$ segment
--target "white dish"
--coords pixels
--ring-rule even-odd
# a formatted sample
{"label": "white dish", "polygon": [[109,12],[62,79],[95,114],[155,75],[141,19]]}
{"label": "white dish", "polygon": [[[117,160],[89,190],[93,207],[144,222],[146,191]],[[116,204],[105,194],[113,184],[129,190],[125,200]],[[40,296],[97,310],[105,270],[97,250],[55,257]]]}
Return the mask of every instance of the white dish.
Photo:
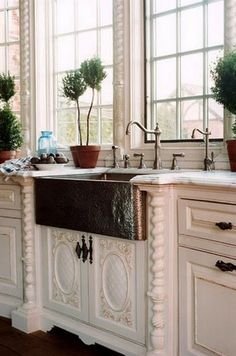
{"label": "white dish", "polygon": [[31,164],[39,170],[59,170],[63,168],[67,164],[61,164],[57,163],[53,164],[45,164],[41,163],[43,164]]}

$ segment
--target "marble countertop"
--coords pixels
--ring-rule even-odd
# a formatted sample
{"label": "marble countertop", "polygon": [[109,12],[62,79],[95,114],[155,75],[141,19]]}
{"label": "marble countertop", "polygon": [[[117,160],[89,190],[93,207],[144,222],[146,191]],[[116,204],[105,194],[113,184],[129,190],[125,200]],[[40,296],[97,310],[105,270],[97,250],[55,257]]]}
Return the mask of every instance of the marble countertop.
{"label": "marble countertop", "polygon": [[[152,185],[177,184],[186,184],[190,183],[192,184],[226,186],[236,186],[236,172],[226,171],[212,171],[208,172],[200,170],[182,170],[176,171],[165,169],[160,170],[129,168],[119,168],[99,167],[91,169],[86,169],[76,168],[72,166],[65,167],[62,167],[55,170],[39,170],[19,171],[13,174],[15,176],[25,178],[33,178],[37,177],[79,174],[94,173],[111,173],[128,174],[137,175],[131,179],[132,184],[139,185],[145,184]],[[0,173],[1,177],[5,175]],[[6,177],[10,177],[10,175],[6,175]]]}

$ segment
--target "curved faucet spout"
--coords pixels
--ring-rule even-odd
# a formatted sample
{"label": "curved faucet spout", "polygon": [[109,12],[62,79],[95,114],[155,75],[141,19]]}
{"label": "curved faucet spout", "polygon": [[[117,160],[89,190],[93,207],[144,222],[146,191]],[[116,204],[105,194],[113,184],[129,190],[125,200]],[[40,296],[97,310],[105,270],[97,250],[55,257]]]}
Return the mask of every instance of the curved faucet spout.
{"label": "curved faucet spout", "polygon": [[155,138],[155,156],[153,165],[153,169],[161,169],[161,163],[160,152],[161,146],[160,139],[161,131],[157,122],[155,129],[154,130],[150,130],[146,128],[141,124],[137,121],[130,121],[127,126],[126,129],[126,135],[129,135],[131,126],[135,124],[136,125],[145,133],[150,134],[154,134]]}

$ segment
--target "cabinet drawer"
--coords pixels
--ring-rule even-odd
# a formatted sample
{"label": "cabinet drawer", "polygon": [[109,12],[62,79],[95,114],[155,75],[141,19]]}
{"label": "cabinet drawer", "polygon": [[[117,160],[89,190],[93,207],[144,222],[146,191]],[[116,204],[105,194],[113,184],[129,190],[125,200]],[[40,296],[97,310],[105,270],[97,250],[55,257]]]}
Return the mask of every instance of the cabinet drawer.
{"label": "cabinet drawer", "polygon": [[19,186],[7,185],[0,185],[0,208],[11,209],[20,209],[20,188]]}
{"label": "cabinet drawer", "polygon": [[[207,239],[231,244],[236,245],[236,205],[232,205],[219,203],[198,201],[183,199],[178,200],[178,216],[179,234],[193,236]],[[233,227],[224,230],[215,224],[220,222],[227,223],[227,224],[231,223]]]}

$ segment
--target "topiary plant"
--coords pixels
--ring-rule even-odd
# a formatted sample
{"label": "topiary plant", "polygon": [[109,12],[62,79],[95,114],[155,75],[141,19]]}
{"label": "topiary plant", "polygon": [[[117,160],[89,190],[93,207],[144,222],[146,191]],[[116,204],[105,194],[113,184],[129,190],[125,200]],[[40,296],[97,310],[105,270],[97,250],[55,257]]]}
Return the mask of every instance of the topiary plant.
{"label": "topiary plant", "polygon": [[7,104],[1,109],[0,110],[0,150],[3,151],[10,151],[15,150],[21,146],[23,142],[23,137],[21,133],[22,129],[21,123],[19,121],[15,115],[12,111],[8,104]]}
{"label": "topiary plant", "polygon": [[80,115],[80,111],[79,98],[85,91],[87,87],[83,77],[79,69],[74,71],[68,72],[62,80],[62,90],[63,96],[71,100],[71,101],[75,101],[77,109],[77,125],[80,144],[81,145],[83,144],[82,139],[81,128]]}
{"label": "topiary plant", "polygon": [[[211,71],[211,75],[214,81],[214,85],[211,89],[214,95],[215,100],[219,103],[223,105],[227,110],[233,114],[236,114],[236,51],[230,51],[225,53],[224,57],[220,58],[217,62],[215,66]],[[236,122],[235,120],[232,126],[232,131],[236,137]]]}
{"label": "topiary plant", "polygon": [[92,90],[92,96],[90,105],[87,116],[87,130],[86,145],[88,145],[89,141],[89,124],[90,116],[94,101],[95,91],[95,90],[100,91],[101,89],[101,84],[103,80],[104,80],[106,76],[106,72],[104,71],[104,67],[100,59],[101,58],[95,57],[94,58],[86,60],[82,63],[80,67],[80,71],[82,75],[87,86],[91,88]]}
{"label": "topiary plant", "polygon": [[22,127],[20,122],[12,110],[9,101],[15,94],[15,83],[14,81],[15,77],[8,74],[0,74],[0,101],[2,105],[0,109],[0,151],[10,151],[15,150],[21,146],[23,142]]}
{"label": "topiary plant", "polygon": [[79,69],[70,72],[66,74],[62,81],[62,92],[63,96],[71,100],[76,102],[77,110],[77,116],[78,130],[80,145],[83,145],[82,140],[81,127],[80,116],[80,112],[79,97],[84,94],[88,86],[92,89],[92,96],[90,105],[87,116],[86,127],[86,145],[90,144],[89,143],[89,122],[90,116],[94,102],[95,90],[101,90],[101,83],[106,76],[106,72],[104,71],[104,67],[101,62],[100,58],[94,57],[95,58],[85,60],[81,65]]}

